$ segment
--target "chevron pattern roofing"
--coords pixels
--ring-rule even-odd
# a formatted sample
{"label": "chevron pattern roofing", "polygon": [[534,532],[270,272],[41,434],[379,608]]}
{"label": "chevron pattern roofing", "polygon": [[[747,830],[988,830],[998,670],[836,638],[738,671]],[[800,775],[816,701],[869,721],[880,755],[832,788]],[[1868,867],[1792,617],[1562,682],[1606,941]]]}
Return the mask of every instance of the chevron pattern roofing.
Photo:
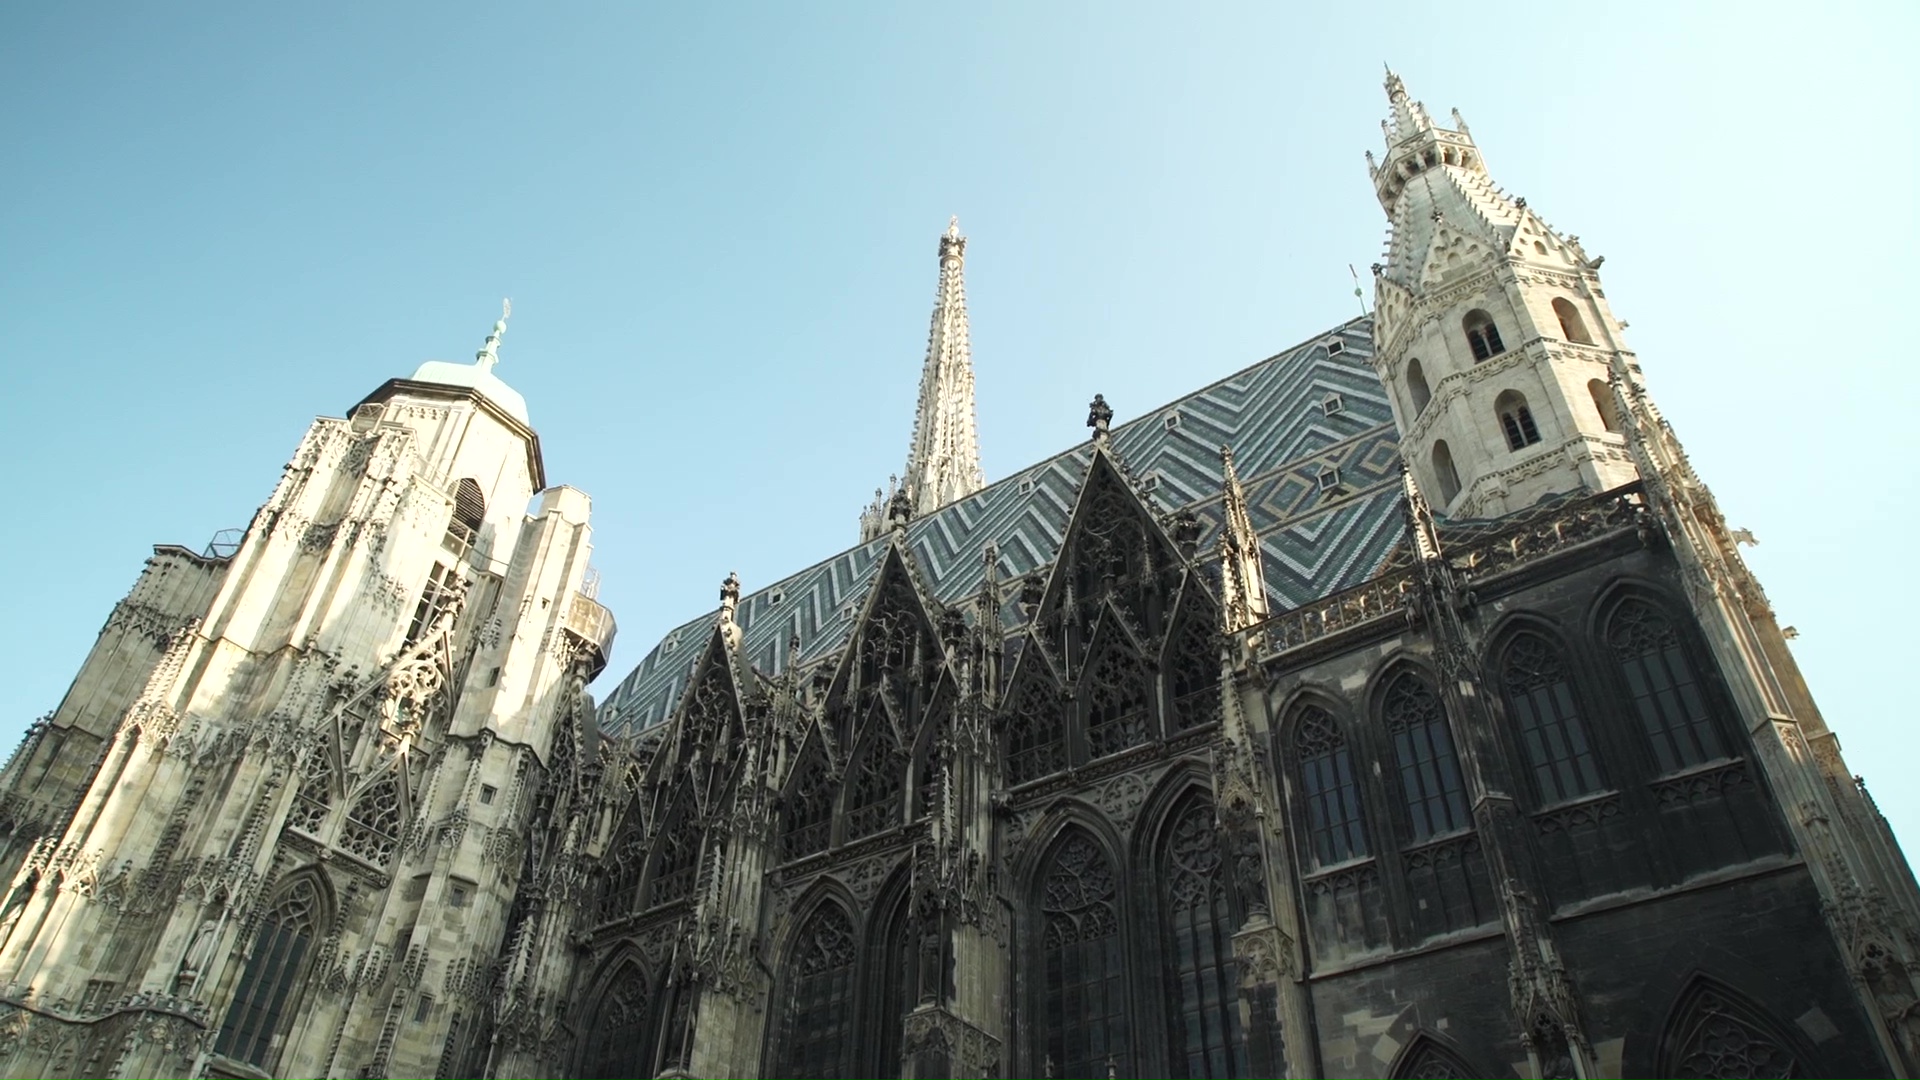
{"label": "chevron pattern roofing", "polygon": [[[1231,444],[1262,545],[1268,590],[1281,611],[1372,577],[1402,538],[1395,429],[1384,390],[1370,366],[1371,324],[1359,318],[1113,429],[1113,449],[1137,479],[1149,483],[1158,510],[1190,506],[1203,522],[1203,551],[1220,528],[1221,444]],[[1003,580],[1018,579],[1050,564],[1059,549],[1090,457],[1090,443],[1083,443],[913,522],[907,530],[910,549],[926,587],[944,604],[974,596],[984,576],[983,546],[997,543]],[[777,674],[787,663],[787,639],[797,633],[803,665],[831,655],[844,647],[885,539],[858,546],[743,598],[737,613],[746,658],[762,673]],[[665,719],[678,702],[688,673],[714,625],[713,612],[676,628],[608,695],[598,714],[608,732],[630,733]],[[1002,615],[1011,627],[1023,618],[1009,595]],[[1323,405],[1330,394],[1340,399],[1332,413]],[[1330,356],[1328,342],[1343,346]]]}

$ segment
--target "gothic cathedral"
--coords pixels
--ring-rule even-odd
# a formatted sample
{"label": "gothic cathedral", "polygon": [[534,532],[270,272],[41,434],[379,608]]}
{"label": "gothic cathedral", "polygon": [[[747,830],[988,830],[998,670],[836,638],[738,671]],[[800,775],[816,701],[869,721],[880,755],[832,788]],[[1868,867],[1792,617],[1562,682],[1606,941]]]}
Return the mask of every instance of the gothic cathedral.
{"label": "gothic cathedral", "polygon": [[245,533],[197,550],[158,546],[55,711],[33,726],[0,781],[0,1073],[42,1077],[1787,1077],[1920,1075],[1920,892],[1888,827],[1847,767],[1721,514],[1652,400],[1602,291],[1597,259],[1494,184],[1464,120],[1439,125],[1390,73],[1386,150],[1369,173],[1392,228],[1374,311],[1125,423],[1095,395],[1083,443],[989,485],[979,464],[960,230],[948,226],[908,462],[859,515],[857,546],[754,592],[729,575],[716,610],[669,632],[597,705],[586,688],[607,664],[615,623],[595,598],[587,496],[548,481],[524,400],[495,373],[505,316],[471,365],[431,362],[311,428]]}

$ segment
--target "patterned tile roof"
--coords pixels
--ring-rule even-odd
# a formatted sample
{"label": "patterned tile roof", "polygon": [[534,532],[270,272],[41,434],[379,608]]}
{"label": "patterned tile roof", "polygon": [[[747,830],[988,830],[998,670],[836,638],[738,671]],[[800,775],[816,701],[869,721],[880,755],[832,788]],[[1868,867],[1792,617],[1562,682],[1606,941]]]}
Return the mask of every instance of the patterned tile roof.
{"label": "patterned tile roof", "polygon": [[[1231,444],[1255,528],[1261,534],[1265,576],[1276,610],[1285,610],[1362,582],[1374,574],[1402,539],[1396,432],[1384,390],[1370,366],[1371,321],[1359,318],[1112,429],[1111,446],[1161,511],[1190,507],[1203,523],[1202,550],[1209,550],[1221,525],[1221,444]],[[1092,455],[1090,441],[1049,458],[909,524],[906,538],[924,585],[941,603],[955,604],[977,594],[984,574],[983,546],[997,543],[1003,581],[1011,582],[1052,564]],[[745,656],[762,673],[777,674],[786,665],[789,637],[798,634],[803,666],[839,652],[853,629],[853,619],[888,541],[881,539],[853,548],[742,598],[736,616]],[[604,730],[628,734],[662,721],[676,705],[718,613],[712,611],[670,632],[608,696],[597,713]],[[1010,628],[1022,620],[1011,590],[1003,615]]]}

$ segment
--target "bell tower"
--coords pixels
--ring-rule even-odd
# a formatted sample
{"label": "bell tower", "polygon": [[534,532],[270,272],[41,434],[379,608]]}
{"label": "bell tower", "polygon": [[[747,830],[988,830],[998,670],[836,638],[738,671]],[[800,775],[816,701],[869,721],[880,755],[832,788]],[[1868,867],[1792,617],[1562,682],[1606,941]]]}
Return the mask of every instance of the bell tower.
{"label": "bell tower", "polygon": [[1451,128],[1438,126],[1390,69],[1384,81],[1392,115],[1381,123],[1387,148],[1383,160],[1367,154],[1371,179],[1391,224],[1385,262],[1376,264],[1375,366],[1389,390],[1402,435],[1402,453],[1436,506],[1452,517],[1491,517],[1524,508],[1551,494],[1581,489],[1606,490],[1636,478],[1607,378],[1615,355],[1638,372],[1606,301],[1598,273],[1602,258],[1588,258],[1575,237],[1557,232],[1526,204],[1495,186],[1465,121],[1455,110]]}

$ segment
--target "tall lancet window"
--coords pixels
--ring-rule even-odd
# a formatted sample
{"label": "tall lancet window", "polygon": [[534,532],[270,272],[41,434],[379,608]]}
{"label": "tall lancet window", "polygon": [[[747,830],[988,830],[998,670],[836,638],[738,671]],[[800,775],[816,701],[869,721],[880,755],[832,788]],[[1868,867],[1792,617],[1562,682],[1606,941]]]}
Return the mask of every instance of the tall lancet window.
{"label": "tall lancet window", "polygon": [[1535,633],[1517,635],[1506,650],[1501,677],[1507,701],[1542,804],[1552,804],[1576,798],[1601,789],[1603,781],[1585,725],[1577,708],[1564,658],[1550,642]]}
{"label": "tall lancet window", "polygon": [[1411,673],[1403,673],[1393,679],[1385,692],[1384,709],[1386,724],[1393,741],[1412,838],[1416,842],[1466,828],[1469,823],[1465,789],[1454,743],[1440,699],[1426,682]]}
{"label": "tall lancet window", "polygon": [[1233,926],[1211,805],[1204,797],[1192,796],[1174,813],[1165,843],[1159,875],[1172,986],[1168,994],[1171,1029],[1169,1036],[1171,1074],[1176,1077],[1207,1078],[1246,1076],[1245,1050],[1240,1031],[1237,979],[1231,940]]}
{"label": "tall lancet window", "polygon": [[580,1076],[610,1080],[653,1075],[653,1041],[649,1027],[651,1008],[650,987],[643,970],[629,961],[605,984],[599,996],[600,1006],[588,1035],[592,1041]]}
{"label": "tall lancet window", "polygon": [[1630,600],[1620,606],[1609,624],[1608,641],[1626,679],[1644,729],[1652,745],[1661,772],[1673,772],[1727,756],[1724,743],[1712,719],[1700,685],[1672,621],[1644,601]]}
{"label": "tall lancet window", "polygon": [[256,932],[238,987],[217,1038],[215,1052],[266,1070],[271,1066],[275,1040],[297,999],[304,978],[307,957],[326,920],[326,903],[319,884],[311,874],[300,874],[282,891]]}
{"label": "tall lancet window", "polygon": [[1309,834],[1316,866],[1326,867],[1369,854],[1357,775],[1354,771],[1351,752],[1336,719],[1327,710],[1311,704],[1299,709],[1294,721],[1293,746],[1301,779]]}
{"label": "tall lancet window", "polygon": [[1043,869],[1041,898],[1044,1002],[1040,1071],[1052,1076],[1086,1078],[1135,1075],[1128,1050],[1128,1020],[1124,968],[1124,950],[1113,869],[1109,860],[1089,836],[1078,831],[1068,834]]}
{"label": "tall lancet window", "polygon": [[822,903],[798,930],[785,970],[788,980],[786,1019],[778,1060],[769,1075],[796,1078],[832,1078],[852,1075],[854,1059],[853,1020],[853,980],[857,944],[848,914],[833,903]]}

